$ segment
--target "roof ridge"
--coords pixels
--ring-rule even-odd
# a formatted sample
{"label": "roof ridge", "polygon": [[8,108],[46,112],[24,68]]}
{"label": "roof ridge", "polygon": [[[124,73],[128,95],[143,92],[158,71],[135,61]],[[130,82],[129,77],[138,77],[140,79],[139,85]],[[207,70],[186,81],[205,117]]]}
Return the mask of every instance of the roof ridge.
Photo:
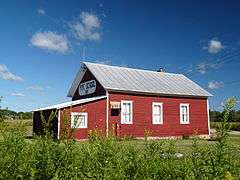
{"label": "roof ridge", "polygon": [[111,65],[105,64],[97,63],[86,61],[82,61],[82,63],[87,64],[92,64],[100,66],[106,66],[114,68],[125,69],[132,70],[141,71],[159,74],[161,73],[162,74],[176,75],[180,76],[184,76],[183,74],[177,73],[173,73],[165,72],[163,73],[151,70],[141,69],[134,68],[130,67],[124,67],[115,65]]}

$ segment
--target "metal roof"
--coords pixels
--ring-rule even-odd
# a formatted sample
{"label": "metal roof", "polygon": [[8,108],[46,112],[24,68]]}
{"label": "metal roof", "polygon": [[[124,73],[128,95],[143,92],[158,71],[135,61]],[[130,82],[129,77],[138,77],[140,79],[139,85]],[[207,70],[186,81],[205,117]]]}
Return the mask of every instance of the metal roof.
{"label": "metal roof", "polygon": [[[168,73],[137,69],[99,64],[87,62],[81,62],[95,77],[99,82],[106,90],[113,91],[119,91],[141,93],[150,94],[154,94],[174,96],[195,96],[206,97],[213,95],[202,88],[197,84],[185,76],[181,74]],[[79,73],[82,75],[77,75],[71,88],[69,92],[68,96],[72,97],[76,90],[78,85],[82,79],[83,73]]]}
{"label": "metal roof", "polygon": [[75,105],[82,104],[98,100],[105,98],[107,97],[105,96],[98,96],[96,97],[88,98],[72,101],[59,104],[46,107],[37,109],[35,110],[33,110],[33,112],[36,111],[40,111],[52,109],[61,109],[67,107],[73,106]]}

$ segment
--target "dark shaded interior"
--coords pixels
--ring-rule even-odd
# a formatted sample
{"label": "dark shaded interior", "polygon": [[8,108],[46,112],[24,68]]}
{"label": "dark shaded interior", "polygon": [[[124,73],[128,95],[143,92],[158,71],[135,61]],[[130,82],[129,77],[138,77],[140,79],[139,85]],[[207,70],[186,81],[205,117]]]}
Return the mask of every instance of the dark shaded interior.
{"label": "dark shaded interior", "polygon": [[[57,137],[58,127],[58,117],[57,110],[55,109],[50,109],[52,110],[37,111],[33,113],[33,133],[36,135],[43,135],[44,133],[44,123],[46,128],[49,128],[50,132],[52,133],[54,137]],[[50,120],[50,115],[52,111],[54,114],[53,118],[54,119]],[[42,112],[43,119],[41,119],[41,114]]]}

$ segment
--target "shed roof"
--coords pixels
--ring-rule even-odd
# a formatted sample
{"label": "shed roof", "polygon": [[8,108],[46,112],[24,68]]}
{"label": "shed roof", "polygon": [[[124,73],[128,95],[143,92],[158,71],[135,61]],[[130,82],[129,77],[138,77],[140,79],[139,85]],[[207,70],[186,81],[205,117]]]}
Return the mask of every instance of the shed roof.
{"label": "shed roof", "polygon": [[50,106],[37,109],[33,110],[33,112],[38,111],[48,110],[53,109],[61,109],[67,107],[73,106],[75,105],[82,104],[98,100],[105,98],[107,97],[105,96],[98,96],[96,97],[88,98],[72,101],[71,101],[63,103]]}
{"label": "shed roof", "polygon": [[68,96],[72,97],[74,94],[85,72],[86,68],[90,71],[104,88],[109,91],[115,91],[132,92],[150,94],[154,94],[174,96],[194,96],[207,97],[212,95],[197,84],[182,74],[178,74],[152,71],[148,70],[137,69],[122,67],[99,64],[87,62],[82,62],[82,66],[73,83],[69,91]]}

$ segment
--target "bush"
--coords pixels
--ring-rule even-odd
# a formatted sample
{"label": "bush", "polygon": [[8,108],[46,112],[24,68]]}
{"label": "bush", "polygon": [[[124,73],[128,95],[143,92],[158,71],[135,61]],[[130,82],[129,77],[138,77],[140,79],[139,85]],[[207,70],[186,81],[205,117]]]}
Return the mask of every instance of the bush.
{"label": "bush", "polygon": [[221,179],[225,177],[240,177],[240,166],[239,153],[235,149],[228,145],[219,143],[210,146],[201,147],[198,143],[198,139],[193,139],[192,151],[181,156],[176,151],[175,144],[177,140],[165,140],[143,141],[144,146],[138,147],[126,140],[119,140],[114,137],[105,138],[96,134],[91,134],[89,142],[77,142],[70,140],[61,142],[53,138],[48,134],[31,141],[26,141],[21,132],[25,130],[18,124],[17,129],[6,126],[1,128],[1,133],[3,136],[0,140],[0,179],[215,179]]}

